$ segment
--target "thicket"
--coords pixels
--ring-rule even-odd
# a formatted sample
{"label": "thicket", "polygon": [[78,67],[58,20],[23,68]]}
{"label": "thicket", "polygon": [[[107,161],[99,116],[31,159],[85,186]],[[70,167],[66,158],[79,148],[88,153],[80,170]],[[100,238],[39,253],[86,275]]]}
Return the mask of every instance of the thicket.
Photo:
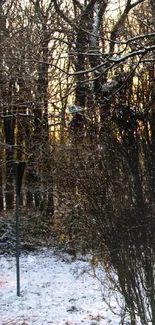
{"label": "thicket", "polygon": [[14,214],[15,192],[13,166],[15,161],[26,160],[26,168],[21,195],[21,248],[30,250],[42,245],[49,245],[55,241],[75,256],[78,251],[84,254],[92,252],[92,265],[102,265],[111,286],[121,294],[123,300],[122,315],[129,313],[131,325],[135,325],[138,317],[142,325],[155,324],[155,303],[154,280],[155,257],[154,236],[155,225],[154,221],[155,177],[155,135],[154,78],[155,74],[154,63],[154,44],[155,30],[154,19],[155,9],[153,1],[126,1],[123,8],[119,8],[117,14],[109,18],[109,5],[112,1],[85,1],[84,7],[81,1],[64,2],[64,6],[58,1],[30,1],[23,7],[21,3],[16,7],[12,1],[0,2],[0,42],[2,53],[0,60],[0,121],[1,135],[0,204],[1,213],[0,224],[1,247],[10,250],[15,238],[15,227]]}

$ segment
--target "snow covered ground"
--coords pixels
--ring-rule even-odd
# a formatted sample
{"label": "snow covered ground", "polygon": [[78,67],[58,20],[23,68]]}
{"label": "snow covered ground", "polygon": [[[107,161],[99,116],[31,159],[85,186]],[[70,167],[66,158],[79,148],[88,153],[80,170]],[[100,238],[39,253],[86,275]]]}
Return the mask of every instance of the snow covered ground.
{"label": "snow covered ground", "polygon": [[[35,253],[21,256],[20,261],[21,297],[16,297],[16,265],[15,258],[0,256],[0,325],[12,325],[16,324],[29,325],[44,325],[48,324],[61,325],[77,325],[81,324],[86,325],[108,325],[106,324],[118,325],[120,320],[118,316],[113,314],[102,299],[102,292],[101,284],[94,276],[88,261],[80,259],[73,261],[69,255],[65,254],[56,253],[52,250],[45,249],[39,253]],[[117,312],[118,307],[115,306]]]}

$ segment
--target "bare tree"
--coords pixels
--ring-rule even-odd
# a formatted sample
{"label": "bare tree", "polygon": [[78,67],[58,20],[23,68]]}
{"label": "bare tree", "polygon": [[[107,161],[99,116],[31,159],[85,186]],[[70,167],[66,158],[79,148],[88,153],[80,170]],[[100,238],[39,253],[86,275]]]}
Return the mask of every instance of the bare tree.
{"label": "bare tree", "polygon": [[[71,15],[61,6],[60,2],[55,0],[54,8],[65,24],[72,33],[72,41],[69,45],[69,57],[73,71],[66,72],[67,76],[74,77],[75,97],[75,114],[72,120],[75,134],[80,129],[79,118],[84,116],[82,112],[82,107],[87,114],[96,107],[95,114],[98,119],[98,134],[99,142],[96,142],[96,149],[92,149],[86,141],[87,127],[82,136],[83,141],[73,146],[73,150],[66,155],[65,167],[60,175],[68,180],[71,191],[64,193],[64,200],[61,207],[65,210],[61,215],[66,223],[66,237],[77,245],[93,249],[108,268],[107,274],[113,279],[112,275],[114,271],[116,275],[114,283],[120,291],[124,298],[126,308],[130,314],[131,324],[136,325],[137,314],[142,324],[154,323],[154,241],[153,237],[154,227],[154,207],[153,202],[154,180],[154,161],[153,157],[154,147],[154,129],[153,125],[154,107],[152,97],[154,92],[152,83],[154,71],[154,27],[145,14],[146,7],[153,19],[153,3],[145,1],[125,1],[124,6],[117,15],[112,18],[111,24],[105,23],[111,2],[87,1],[84,5],[79,1],[71,1],[72,11]],[[63,207],[66,199],[66,208]],[[87,105],[91,102],[92,106]]]}

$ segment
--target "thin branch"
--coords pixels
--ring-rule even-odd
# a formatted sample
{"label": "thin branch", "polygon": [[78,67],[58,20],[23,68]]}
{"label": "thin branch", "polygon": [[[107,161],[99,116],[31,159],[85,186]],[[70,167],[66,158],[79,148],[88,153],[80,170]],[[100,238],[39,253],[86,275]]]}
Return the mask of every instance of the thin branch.
{"label": "thin branch", "polygon": [[[109,54],[110,53],[105,53],[104,56],[107,56],[107,60],[106,60],[98,65],[89,69],[77,71],[78,72],[68,72],[64,71],[64,69],[60,67],[55,64],[40,60],[25,60],[28,62],[34,62],[47,64],[52,67],[56,67],[55,68],[69,76],[74,76],[87,74],[96,71],[94,70],[99,70],[103,67],[108,65],[106,64],[111,62],[115,65],[117,64],[125,61],[132,57],[136,56],[143,55],[143,56],[149,52],[151,52],[155,50],[155,45],[151,45],[153,46],[144,47],[141,49],[130,52],[127,54],[126,55],[114,58],[110,57]],[[103,72],[110,70],[112,66],[108,66]],[[116,53],[117,55],[119,54],[117,53]],[[100,70],[99,73],[100,75]]]}
{"label": "thin branch", "polygon": [[74,22],[68,18],[60,8],[57,2],[57,0],[51,0],[51,2],[53,1],[54,6],[55,10],[60,17],[64,20],[71,26],[75,28],[76,31],[77,27],[76,24],[72,23]]}
{"label": "thin branch", "polygon": [[111,54],[114,50],[115,40],[116,38],[120,27],[122,27],[128,14],[131,10],[132,9],[137,5],[140,3],[146,1],[144,0],[138,0],[132,4],[131,5],[131,0],[128,0],[124,10],[122,14],[114,26],[111,32],[111,37],[110,50]]}
{"label": "thin branch", "polygon": [[146,38],[150,38],[155,36],[155,32],[152,33],[146,34],[144,34],[138,35],[128,39],[125,41],[118,41],[114,43],[119,44],[123,44],[121,45],[125,44],[128,44],[134,41]]}
{"label": "thin branch", "polygon": [[116,94],[120,92],[121,89],[125,86],[127,82],[133,74],[139,65],[142,61],[143,56],[141,56],[137,63],[130,73],[128,75],[122,85],[108,98],[108,101],[110,101]]}
{"label": "thin branch", "polygon": [[139,55],[142,55],[140,54],[145,55],[147,53],[155,50],[155,45],[148,47],[144,47],[144,49],[139,49],[141,50],[131,52],[124,56],[119,58],[109,58],[109,61],[112,62],[118,63],[123,62],[132,57]]}

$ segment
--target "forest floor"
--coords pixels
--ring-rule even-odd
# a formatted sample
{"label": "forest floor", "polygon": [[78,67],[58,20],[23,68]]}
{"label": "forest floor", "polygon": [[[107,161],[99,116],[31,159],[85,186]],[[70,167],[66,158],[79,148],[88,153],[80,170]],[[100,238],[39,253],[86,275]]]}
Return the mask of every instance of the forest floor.
{"label": "forest floor", "polygon": [[59,325],[107,325],[109,324],[116,325],[120,324],[119,307],[112,297],[110,304],[115,312],[114,314],[103,299],[101,283],[94,277],[93,271],[90,263],[89,258],[79,257],[75,259],[68,254],[64,253],[59,250],[49,249],[42,249],[37,252],[33,252],[21,255],[20,262],[21,293],[19,298],[16,294],[16,261],[14,256],[0,256],[0,325],[12,325],[16,324],[29,325],[46,325],[50,324]]}

